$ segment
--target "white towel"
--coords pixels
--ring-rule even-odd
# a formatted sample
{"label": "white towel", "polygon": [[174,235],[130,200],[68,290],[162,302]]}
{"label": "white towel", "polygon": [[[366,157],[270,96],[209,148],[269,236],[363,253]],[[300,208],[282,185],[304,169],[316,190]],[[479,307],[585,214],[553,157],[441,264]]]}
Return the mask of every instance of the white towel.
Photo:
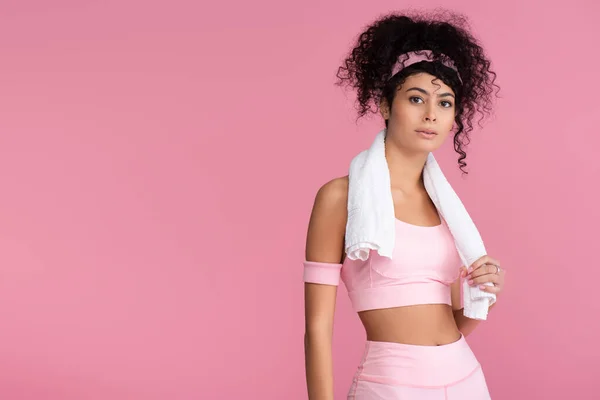
{"label": "white towel", "polygon": [[[371,250],[376,250],[380,255],[391,259],[395,242],[395,215],[388,164],[385,155],[385,145],[384,141],[386,130],[382,129],[377,135],[370,148],[359,153],[351,162],[349,172],[348,213],[345,237],[347,258],[366,260]],[[440,215],[446,222],[454,239],[458,253],[464,265],[468,268],[478,259],[487,254],[481,236],[464,206],[442,172],[432,153],[430,153],[424,166],[423,177],[425,188]],[[463,286],[463,299],[464,315],[471,319],[483,320],[487,319],[488,309],[496,300],[496,295],[480,290],[478,286],[472,287],[464,279]]]}

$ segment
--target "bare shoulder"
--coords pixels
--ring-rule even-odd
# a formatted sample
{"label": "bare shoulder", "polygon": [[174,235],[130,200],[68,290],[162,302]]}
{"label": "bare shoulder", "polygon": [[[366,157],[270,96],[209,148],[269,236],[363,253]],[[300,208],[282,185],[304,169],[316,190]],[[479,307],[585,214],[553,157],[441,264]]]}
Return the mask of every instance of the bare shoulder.
{"label": "bare shoulder", "polygon": [[347,213],[348,187],[348,176],[345,176],[333,179],[320,187],[316,195],[313,210],[312,216],[321,219],[325,218],[330,222],[334,222],[343,219],[345,224]]}
{"label": "bare shoulder", "polygon": [[347,215],[348,183],[348,175],[331,180],[320,187],[316,194],[310,219],[308,230],[306,248],[306,260],[311,261],[339,263],[342,262],[344,253],[344,240]]}
{"label": "bare shoulder", "polygon": [[331,207],[333,206],[337,208],[341,207],[346,211],[348,194],[348,176],[342,176],[344,177],[335,178],[321,186],[317,193],[315,200],[320,206]]}

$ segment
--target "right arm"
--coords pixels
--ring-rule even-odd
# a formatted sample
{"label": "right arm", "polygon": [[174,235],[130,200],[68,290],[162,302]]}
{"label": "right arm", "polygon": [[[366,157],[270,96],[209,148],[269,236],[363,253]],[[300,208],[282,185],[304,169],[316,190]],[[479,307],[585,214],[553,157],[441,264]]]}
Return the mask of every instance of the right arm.
{"label": "right arm", "polygon": [[333,400],[333,372],[332,349],[333,322],[339,275],[344,253],[344,240],[347,212],[347,180],[339,178],[327,183],[320,188],[316,196],[308,228],[305,257],[307,262],[312,264],[321,274],[322,279],[313,276],[308,278],[305,268],[305,333],[304,337],[306,377],[309,400]]}

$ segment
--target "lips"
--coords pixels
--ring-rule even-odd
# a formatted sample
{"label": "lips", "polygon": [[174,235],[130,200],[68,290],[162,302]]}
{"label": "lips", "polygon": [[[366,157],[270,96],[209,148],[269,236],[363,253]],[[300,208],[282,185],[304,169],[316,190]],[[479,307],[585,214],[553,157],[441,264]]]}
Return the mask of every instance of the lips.
{"label": "lips", "polygon": [[437,135],[437,133],[435,131],[431,130],[417,130],[417,132],[424,133],[430,135]]}
{"label": "lips", "polygon": [[437,133],[431,130],[417,130],[416,133],[422,138],[428,140],[434,140],[437,135]]}

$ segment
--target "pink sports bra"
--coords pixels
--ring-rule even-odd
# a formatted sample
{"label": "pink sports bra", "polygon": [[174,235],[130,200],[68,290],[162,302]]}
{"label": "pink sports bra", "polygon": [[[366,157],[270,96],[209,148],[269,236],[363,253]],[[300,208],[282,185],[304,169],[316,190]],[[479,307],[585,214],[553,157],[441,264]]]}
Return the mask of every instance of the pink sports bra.
{"label": "pink sports bra", "polygon": [[459,277],[461,261],[455,246],[453,237],[444,221],[436,227],[426,227],[409,224],[396,219],[396,241],[392,259],[380,256],[376,251],[371,251],[367,261],[345,259],[343,264],[304,261],[304,282],[334,285],[339,285],[340,276],[346,287],[352,305],[355,311],[360,311],[421,304],[451,304],[450,284]]}

